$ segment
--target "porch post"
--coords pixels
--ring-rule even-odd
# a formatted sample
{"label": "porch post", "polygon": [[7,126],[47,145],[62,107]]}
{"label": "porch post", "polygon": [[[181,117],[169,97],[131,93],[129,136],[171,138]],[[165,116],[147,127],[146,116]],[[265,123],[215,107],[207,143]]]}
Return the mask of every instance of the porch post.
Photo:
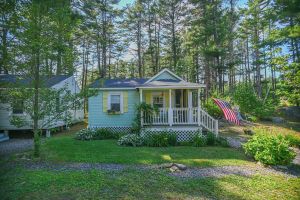
{"label": "porch post", "polygon": [[173,122],[173,117],[172,102],[172,94],[171,96],[172,92],[171,94],[171,89],[169,89],[169,103],[168,118],[169,126],[172,126]]}
{"label": "porch post", "polygon": [[198,126],[202,125],[201,124],[201,120],[200,117],[201,117],[200,112],[201,112],[200,107],[200,88],[198,88],[197,93],[197,112],[198,118],[197,116],[198,120]]}
{"label": "porch post", "polygon": [[188,88],[187,92],[188,98],[188,122],[191,123],[193,122],[193,118],[192,115],[193,114],[192,110],[193,112],[192,107],[192,94],[190,90]]}
{"label": "porch post", "polygon": [[[143,101],[143,91],[140,87],[140,103],[144,102]],[[142,110],[140,116],[141,114],[141,127],[143,127],[143,112]]]}

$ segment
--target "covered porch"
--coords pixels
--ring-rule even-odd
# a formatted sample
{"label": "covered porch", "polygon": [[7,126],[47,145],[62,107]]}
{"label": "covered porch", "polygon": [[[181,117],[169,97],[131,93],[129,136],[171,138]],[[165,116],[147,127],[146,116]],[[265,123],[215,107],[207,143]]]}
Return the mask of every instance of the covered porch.
{"label": "covered porch", "polygon": [[141,127],[152,127],[156,126],[167,127],[187,127],[185,126],[194,127],[203,127],[214,133],[218,134],[218,121],[216,120],[201,108],[200,96],[201,94],[201,89],[203,86],[197,84],[181,87],[177,86],[169,87],[171,86],[149,87],[139,88],[140,102],[144,102],[158,108],[157,111],[151,114],[141,113],[142,118],[141,121]]}

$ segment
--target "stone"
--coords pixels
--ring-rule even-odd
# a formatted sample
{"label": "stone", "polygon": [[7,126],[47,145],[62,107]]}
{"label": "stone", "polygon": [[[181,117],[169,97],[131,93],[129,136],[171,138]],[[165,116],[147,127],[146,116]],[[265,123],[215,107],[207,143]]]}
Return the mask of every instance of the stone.
{"label": "stone", "polygon": [[161,164],[157,167],[161,169],[166,168],[171,168],[173,165],[173,163],[165,163]]}
{"label": "stone", "polygon": [[287,166],[279,165],[275,167],[278,169],[281,170],[288,170],[288,167]]}
{"label": "stone", "polygon": [[186,170],[187,168],[188,167],[182,164],[176,163],[174,163],[174,167],[175,166],[180,170]]}
{"label": "stone", "polygon": [[173,172],[180,171],[178,167],[174,165],[170,168],[169,168],[171,172]]}
{"label": "stone", "polygon": [[254,131],[253,131],[250,129],[245,129],[243,130],[246,135],[254,135]]}
{"label": "stone", "polygon": [[272,117],[271,119],[273,123],[284,123],[285,121],[283,118],[279,117]]}

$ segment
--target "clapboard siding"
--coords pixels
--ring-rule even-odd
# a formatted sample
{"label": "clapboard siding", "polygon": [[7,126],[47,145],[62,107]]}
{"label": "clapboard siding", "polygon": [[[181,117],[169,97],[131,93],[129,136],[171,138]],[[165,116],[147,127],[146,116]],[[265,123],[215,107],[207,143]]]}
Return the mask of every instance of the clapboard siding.
{"label": "clapboard siding", "polygon": [[[10,105],[8,104],[0,104],[0,130],[21,130],[32,129],[32,119],[25,113],[21,115],[25,117],[28,125],[21,127],[17,127],[10,123],[10,119],[12,114],[12,109]],[[58,89],[62,88],[66,86],[67,90],[71,91],[72,94],[79,93],[80,89],[73,76],[70,77],[62,81],[51,87],[53,89]],[[83,121],[84,115],[83,109],[82,109],[75,110],[69,110],[71,113],[72,118],[71,120],[73,123],[81,121]],[[52,128],[61,126],[65,125],[64,121],[56,120],[52,125],[48,127],[39,127],[42,128]],[[39,121],[39,124],[43,124],[43,121]]]}
{"label": "clapboard siding", "polygon": [[[139,97],[138,93],[134,90],[126,90],[128,93],[128,112],[125,112],[121,114],[112,115],[108,114],[105,112],[103,112],[103,91],[99,91],[98,95],[93,96],[89,98],[88,104],[89,112],[88,121],[89,127],[129,127],[131,126],[135,116],[135,107],[139,102]],[[119,91],[113,90],[115,92],[121,92],[123,91]]]}

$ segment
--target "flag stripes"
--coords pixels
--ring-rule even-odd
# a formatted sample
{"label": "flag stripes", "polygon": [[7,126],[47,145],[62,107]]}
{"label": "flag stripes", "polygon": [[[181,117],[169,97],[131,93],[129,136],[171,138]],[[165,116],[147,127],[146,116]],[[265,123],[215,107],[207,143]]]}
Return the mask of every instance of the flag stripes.
{"label": "flag stripes", "polygon": [[237,116],[237,115],[232,109],[229,103],[225,101],[219,99],[213,98],[214,102],[218,105],[223,112],[225,117],[225,119],[238,125],[240,125],[240,121]]}

